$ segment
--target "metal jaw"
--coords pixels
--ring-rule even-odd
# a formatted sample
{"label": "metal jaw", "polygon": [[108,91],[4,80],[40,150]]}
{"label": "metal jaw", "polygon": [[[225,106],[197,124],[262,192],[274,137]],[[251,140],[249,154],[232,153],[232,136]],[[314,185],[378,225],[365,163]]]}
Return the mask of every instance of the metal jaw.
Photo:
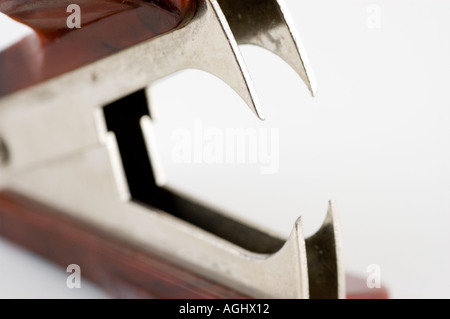
{"label": "metal jaw", "polygon": [[[124,239],[207,277],[253,297],[268,298],[344,298],[345,292],[339,231],[336,221],[336,214],[330,202],[327,217],[321,229],[313,236],[305,240],[300,218],[287,241],[267,233],[252,225],[230,218],[224,213],[213,211],[184,196],[165,189],[162,181],[157,178],[162,174],[155,154],[150,115],[143,114],[139,122],[154,180],[148,181],[151,189],[143,200],[134,198],[116,134],[108,125],[105,110],[118,101],[123,104],[133,102],[137,91],[143,93],[155,81],[183,69],[193,68],[207,71],[222,79],[236,91],[259,118],[264,119],[254,88],[238,46],[247,43],[259,45],[277,54],[297,71],[313,95],[316,89],[310,68],[285,6],[281,0],[199,0],[197,13],[192,21],[183,28],[140,44],[91,64],[28,89],[0,99],[0,138],[1,142],[0,189],[12,189],[29,195]],[[171,201],[169,206],[160,205],[157,199],[162,196]]]}

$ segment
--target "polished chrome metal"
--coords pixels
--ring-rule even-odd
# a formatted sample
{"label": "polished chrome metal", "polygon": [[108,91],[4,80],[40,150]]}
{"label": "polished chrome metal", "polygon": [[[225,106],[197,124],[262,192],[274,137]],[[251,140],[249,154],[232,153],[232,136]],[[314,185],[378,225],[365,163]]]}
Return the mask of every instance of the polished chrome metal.
{"label": "polished chrome metal", "polygon": [[264,48],[276,54],[288,63],[300,76],[313,96],[316,94],[317,87],[313,73],[308,61],[306,52],[300,39],[286,5],[283,0],[218,0],[221,7],[225,15],[238,44],[253,44]]}
{"label": "polished chrome metal", "polygon": [[[0,127],[4,127],[5,134],[11,145],[10,151],[16,158],[13,164],[13,169],[21,170],[33,165],[62,157],[92,145],[98,142],[97,132],[91,126],[81,127],[73,124],[92,121],[90,111],[92,105],[101,106],[141,89],[149,86],[154,82],[178,71],[186,69],[200,69],[215,75],[223,80],[237,92],[259,118],[264,118],[251,80],[244,63],[236,42],[217,1],[213,0],[203,0],[198,2],[198,10],[193,20],[183,28],[162,36],[147,41],[91,64],[27,89],[26,94],[19,92],[0,99]],[[48,123],[52,123],[52,129],[60,134],[48,134]],[[42,129],[30,131],[30,127],[42,124]],[[42,120],[40,124],[35,124],[37,113]],[[26,143],[19,139],[26,138]]]}
{"label": "polished chrome metal", "polygon": [[[282,248],[265,253],[256,253],[203,230],[160,210],[130,201],[130,196],[123,170],[115,136],[112,132],[107,132],[101,110],[103,106],[139,90],[150,87],[153,82],[175,72],[188,68],[205,70],[221,78],[233,88],[259,117],[264,118],[237,42],[258,44],[278,54],[297,70],[313,94],[315,86],[301,46],[295,36],[284,6],[281,1],[250,1],[260,10],[274,10],[259,17],[249,11],[245,1],[238,1],[231,5],[231,1],[199,0],[198,12],[192,21],[181,29],[142,43],[104,59],[25,90],[0,99],[0,133],[8,142],[9,166],[0,168],[0,189],[12,189],[39,200],[106,231],[214,280],[253,297],[271,298],[344,297],[344,287],[338,228],[333,210],[330,205],[327,219],[319,232],[305,241],[300,218],[287,241],[275,236],[270,237]],[[155,156],[152,146],[152,137],[146,136],[150,155]],[[149,119],[143,118],[141,124],[144,132],[148,132]],[[243,8],[241,19],[239,13],[232,14],[233,8]],[[243,19],[253,19],[255,25],[245,25]],[[244,240],[250,242],[255,241],[250,232]],[[163,176],[161,168],[156,167],[157,176]],[[245,226],[260,231],[258,227],[249,224]],[[238,34],[238,42],[234,38],[233,32]],[[233,21],[234,16],[243,21]]]}
{"label": "polished chrome metal", "polygon": [[[264,117],[251,80],[234,36],[217,0],[199,1],[198,11],[192,22],[183,28],[160,37],[155,38],[89,65],[50,80],[26,90],[26,94],[19,92],[0,99],[0,127],[5,127],[5,138],[9,140],[11,145],[10,153],[15,154],[14,169],[23,169],[37,163],[61,157],[98,142],[97,132],[86,127],[81,128],[72,123],[89,122],[91,105],[103,105],[150,85],[156,81],[178,71],[191,68],[203,70],[219,77],[237,92],[260,119]],[[274,14],[266,14],[276,27],[264,27],[264,21],[257,20],[261,30],[258,35],[244,36],[242,31],[238,31],[238,40],[242,43],[251,42],[271,49],[291,64],[303,77],[312,92],[315,92],[315,84],[303,50],[298,51],[299,43],[287,16],[287,12],[282,2],[262,1],[261,3],[272,3],[272,7],[267,4],[267,10],[275,9]],[[241,30],[246,28],[233,21],[233,15],[229,13],[230,5],[225,1],[223,5],[234,28]],[[30,131],[37,114],[42,118],[42,129]],[[47,134],[48,123],[52,123],[52,129],[61,133],[51,135]],[[26,135],[28,143],[18,141]],[[256,27],[251,25],[247,27],[255,33]],[[246,1],[234,1],[241,4]],[[262,5],[255,4],[257,9]]]}
{"label": "polished chrome metal", "polygon": [[170,260],[220,283],[253,297],[264,298],[308,298],[310,289],[308,271],[307,252],[304,239],[301,220],[297,221],[289,238],[278,252],[271,254],[259,254],[246,250],[164,212],[121,199],[117,185],[117,175],[121,174],[119,167],[114,167],[110,157],[114,158],[114,137],[108,134],[104,137],[109,140],[108,146],[99,145],[69,157],[18,175],[8,183],[7,187],[44,202],[90,224]]}
{"label": "polished chrome metal", "polygon": [[333,299],[339,298],[340,299],[345,298],[345,275],[342,258],[342,248],[340,239],[341,237],[339,225],[337,221],[337,214],[332,202],[330,200],[326,218],[320,229],[312,236],[306,239],[306,248],[308,260],[308,271],[310,287],[310,298]]}

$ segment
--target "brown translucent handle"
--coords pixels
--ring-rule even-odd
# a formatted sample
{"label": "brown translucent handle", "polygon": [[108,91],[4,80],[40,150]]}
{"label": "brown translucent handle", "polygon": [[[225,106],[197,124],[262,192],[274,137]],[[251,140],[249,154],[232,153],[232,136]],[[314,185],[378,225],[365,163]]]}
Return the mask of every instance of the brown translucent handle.
{"label": "brown translucent handle", "polygon": [[[0,0],[0,11],[19,22],[27,25],[34,30],[34,34],[27,37],[0,53],[0,97],[67,72],[143,41],[173,30],[189,22],[195,13],[198,0],[38,0],[34,1],[22,0]],[[80,28],[71,24],[71,14],[76,13],[69,6],[73,4],[79,5]]]}
{"label": "brown translucent handle", "polygon": [[[95,282],[114,296],[125,298],[224,298],[228,299],[249,298],[242,293],[235,291],[187,270],[181,265],[177,265],[170,262],[119,239],[112,234],[101,231],[71,218],[68,215],[14,192],[2,191],[0,195],[0,235],[21,246],[44,257],[65,268],[75,261],[83,270],[83,276]],[[385,288],[379,289],[368,289],[365,278],[347,275],[347,298],[354,299],[379,299],[388,298],[388,292]]]}

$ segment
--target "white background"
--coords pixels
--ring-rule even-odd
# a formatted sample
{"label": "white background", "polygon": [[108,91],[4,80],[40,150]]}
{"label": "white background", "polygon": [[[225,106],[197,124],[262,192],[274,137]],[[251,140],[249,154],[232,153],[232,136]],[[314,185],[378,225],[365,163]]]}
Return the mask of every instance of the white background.
{"label": "white background", "polygon": [[[309,236],[319,227],[325,215],[328,200],[332,199],[336,204],[340,218],[346,268],[350,272],[365,276],[367,267],[373,263],[381,267],[382,284],[387,287],[394,298],[450,298],[450,282],[449,229],[450,223],[450,9],[450,2],[443,0],[428,1],[398,0],[394,1],[332,0],[304,1],[287,0],[316,76],[319,90],[316,98],[311,98],[296,74],[276,57],[263,50],[251,47],[242,48],[266,114],[266,121],[260,122],[227,86],[212,76],[196,71],[185,72],[158,84],[151,98],[158,111],[156,127],[161,154],[170,185],[230,211],[287,236],[298,216],[302,215],[306,232]],[[256,164],[174,164],[170,157],[174,144],[171,135],[178,127],[190,129],[198,119],[205,128],[263,128],[279,130],[279,171],[272,175],[261,175]],[[65,285],[67,273],[38,258],[0,240],[0,297],[89,298],[108,297],[93,285],[83,281],[82,289],[70,290]],[[380,8],[380,26],[374,29],[371,23],[372,3]],[[7,42],[6,36],[14,34],[13,29],[0,23],[0,47]]]}

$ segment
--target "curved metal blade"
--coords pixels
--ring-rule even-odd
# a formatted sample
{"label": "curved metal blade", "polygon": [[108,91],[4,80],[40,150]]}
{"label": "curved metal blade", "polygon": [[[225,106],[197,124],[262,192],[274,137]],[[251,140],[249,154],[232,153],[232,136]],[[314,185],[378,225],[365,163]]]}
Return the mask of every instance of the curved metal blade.
{"label": "curved metal blade", "polygon": [[264,48],[274,53],[280,57],[292,67],[300,76],[307,86],[313,97],[316,93],[317,87],[313,73],[309,64],[307,56],[285,4],[283,0],[219,0],[220,5],[226,17],[236,39],[239,44],[253,44]]}
{"label": "curved metal blade", "polygon": [[193,20],[183,28],[153,41],[150,53],[154,60],[158,59],[158,70],[152,72],[156,80],[176,71],[192,68],[205,71],[218,77],[230,86],[246,103],[259,118],[263,120],[264,116],[251,78],[234,36],[225,16],[216,0],[204,0],[198,2],[197,12]]}
{"label": "curved metal blade", "polygon": [[196,19],[186,28],[190,36],[189,38],[177,38],[183,42],[190,40],[180,52],[183,54],[177,59],[185,63],[184,68],[192,67],[203,70],[220,78],[236,91],[256,115],[263,120],[264,116],[252,81],[234,36],[225,16],[216,0],[209,0],[207,1],[200,1]]}
{"label": "curved metal blade", "polygon": [[337,221],[337,215],[330,200],[326,218],[323,224],[319,230],[305,241],[306,247],[308,266],[308,272],[310,287],[310,298],[331,299],[339,298],[340,299],[345,298],[345,276],[342,258],[342,251],[340,239],[340,232],[339,225]]}

